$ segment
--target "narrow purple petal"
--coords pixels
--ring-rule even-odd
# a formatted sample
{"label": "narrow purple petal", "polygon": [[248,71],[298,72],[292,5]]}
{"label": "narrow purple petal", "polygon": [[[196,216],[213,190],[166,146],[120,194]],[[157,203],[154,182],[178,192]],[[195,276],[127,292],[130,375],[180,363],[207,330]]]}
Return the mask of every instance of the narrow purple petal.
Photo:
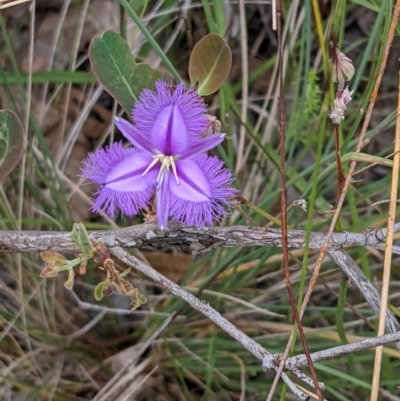
{"label": "narrow purple petal", "polygon": [[182,113],[176,105],[170,105],[163,108],[154,122],[153,128],[151,129],[150,136],[152,143],[166,155],[172,155],[183,151],[190,146],[190,140]]}
{"label": "narrow purple petal", "polygon": [[169,184],[170,174],[168,171],[164,171],[162,176],[161,181],[157,186],[156,195],[156,200],[157,220],[158,226],[162,229],[166,228],[168,221],[169,213],[169,209],[168,205],[169,201]]}
{"label": "narrow purple petal", "polygon": [[182,82],[174,88],[162,81],[155,83],[156,88],[156,92],[147,89],[143,90],[137,103],[134,108],[132,116],[138,130],[145,136],[149,136],[150,142],[164,154],[170,155],[183,152],[189,146],[194,142],[200,139],[200,135],[207,129],[206,109],[203,99],[198,95],[194,89],[186,90]]}
{"label": "narrow purple petal", "polygon": [[170,180],[169,186],[170,190],[169,205],[169,213],[172,218],[183,223],[200,227],[212,224],[214,220],[220,221],[227,213],[223,205],[229,206],[229,200],[237,194],[236,190],[230,187],[233,178],[229,170],[224,167],[223,162],[216,157],[209,157],[205,155],[200,155],[189,159],[181,160],[176,164],[180,181],[178,185],[175,180]]}
{"label": "narrow purple petal", "polygon": [[131,216],[136,214],[149,203],[151,197],[154,190],[158,170],[154,166],[143,178],[142,174],[153,159],[152,156],[141,150],[134,148],[124,148],[120,142],[90,154],[83,164],[82,175],[100,185],[96,193],[92,209],[95,212],[102,210],[112,217],[120,210],[125,215]]}
{"label": "narrow purple petal", "polygon": [[121,118],[115,117],[115,123],[121,132],[125,137],[128,140],[135,146],[140,149],[148,152],[152,154],[160,153],[160,151],[154,148],[154,146],[150,143],[148,139],[139,132],[135,126],[131,124],[127,121]]}
{"label": "narrow purple petal", "polygon": [[197,144],[186,150],[180,154],[175,157],[176,160],[180,160],[184,159],[204,153],[214,148],[220,144],[224,140],[225,134],[219,134],[211,135],[203,139]]}

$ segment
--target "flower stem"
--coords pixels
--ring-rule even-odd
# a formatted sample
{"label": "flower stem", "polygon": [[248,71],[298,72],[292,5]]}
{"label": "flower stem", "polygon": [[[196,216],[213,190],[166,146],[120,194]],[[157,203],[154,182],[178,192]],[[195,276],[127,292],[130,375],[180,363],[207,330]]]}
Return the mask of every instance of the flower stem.
{"label": "flower stem", "polygon": [[338,181],[337,189],[336,204],[340,198],[341,194],[343,190],[345,179],[345,175],[344,175],[341,161],[340,148],[339,126],[338,124],[333,124],[334,129],[335,151],[337,167]]}

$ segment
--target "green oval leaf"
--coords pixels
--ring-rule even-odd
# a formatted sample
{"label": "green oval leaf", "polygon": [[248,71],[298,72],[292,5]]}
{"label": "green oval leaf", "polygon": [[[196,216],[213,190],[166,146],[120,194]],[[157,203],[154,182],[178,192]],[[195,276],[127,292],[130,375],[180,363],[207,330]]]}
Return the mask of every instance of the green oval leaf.
{"label": "green oval leaf", "polygon": [[134,103],[137,101],[140,93],[144,88],[152,88],[156,79],[161,78],[161,74],[157,71],[145,64],[136,64],[129,47],[125,40],[114,31],[106,31],[102,38],[94,39],[89,49],[89,56],[92,68],[98,80],[104,87],[122,106],[129,115],[131,115]]}
{"label": "green oval leaf", "polygon": [[23,153],[24,147],[24,128],[18,116],[12,110],[0,110],[0,181],[6,177],[15,167],[18,163]]}
{"label": "green oval leaf", "polygon": [[189,75],[192,85],[198,85],[198,94],[202,96],[206,96],[216,92],[227,78],[231,68],[232,62],[232,54],[230,49],[222,37],[216,34],[209,34],[200,40],[194,47],[189,63]]}
{"label": "green oval leaf", "polygon": [[107,284],[106,281],[102,281],[104,282],[99,282],[94,291],[94,296],[97,301],[100,301],[104,296],[104,291],[106,287]]}

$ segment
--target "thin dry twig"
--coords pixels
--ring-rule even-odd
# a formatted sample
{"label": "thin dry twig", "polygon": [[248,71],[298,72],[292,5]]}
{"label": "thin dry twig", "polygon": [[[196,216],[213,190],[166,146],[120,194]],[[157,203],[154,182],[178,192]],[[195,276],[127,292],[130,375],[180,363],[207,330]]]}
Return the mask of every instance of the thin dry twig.
{"label": "thin dry twig", "polygon": [[[170,280],[148,265],[140,261],[121,247],[116,246],[109,249],[112,254],[123,262],[155,281],[168,291],[177,296],[189,304],[194,309],[200,312],[213,322],[224,331],[236,340],[253,355],[262,362],[263,369],[268,371],[273,369],[277,370],[276,356],[269,352],[258,343],[249,337],[226,319],[206,302],[199,299],[182,288]],[[302,400],[307,400],[308,396],[298,389],[288,376],[283,372],[281,378],[298,398]],[[304,376],[304,380],[310,385],[310,379]],[[323,383],[317,383],[318,387],[323,389]]]}
{"label": "thin dry twig", "polygon": [[[342,345],[313,353],[311,353],[311,358],[313,362],[317,362],[330,359],[338,358],[344,355],[385,345],[400,341],[400,330],[398,332],[372,338],[365,339],[354,343]],[[291,370],[307,365],[308,361],[305,355],[302,354],[288,358],[285,364],[285,369]]]}

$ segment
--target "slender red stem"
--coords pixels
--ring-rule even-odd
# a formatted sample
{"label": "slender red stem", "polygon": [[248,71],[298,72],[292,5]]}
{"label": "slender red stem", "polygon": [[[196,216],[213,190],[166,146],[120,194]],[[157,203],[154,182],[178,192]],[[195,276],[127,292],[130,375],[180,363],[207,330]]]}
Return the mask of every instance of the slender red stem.
{"label": "slender red stem", "polygon": [[276,9],[277,19],[278,66],[279,76],[279,126],[280,166],[281,190],[281,210],[283,265],[286,287],[288,292],[290,303],[292,307],[294,317],[298,328],[299,334],[307,360],[316,393],[319,401],[324,401],[322,393],[320,389],[315,369],[312,362],[309,350],[297,309],[296,303],[291,284],[289,266],[288,234],[287,219],[287,197],[286,186],[285,163],[286,154],[285,149],[285,104],[283,80],[282,34],[281,13],[281,1],[277,0]]}
{"label": "slender red stem", "polygon": [[335,148],[335,152],[337,168],[337,191],[335,208],[341,196],[344,187],[345,181],[345,174],[344,176],[341,160],[340,148],[339,127],[337,124],[334,124],[334,134]]}

